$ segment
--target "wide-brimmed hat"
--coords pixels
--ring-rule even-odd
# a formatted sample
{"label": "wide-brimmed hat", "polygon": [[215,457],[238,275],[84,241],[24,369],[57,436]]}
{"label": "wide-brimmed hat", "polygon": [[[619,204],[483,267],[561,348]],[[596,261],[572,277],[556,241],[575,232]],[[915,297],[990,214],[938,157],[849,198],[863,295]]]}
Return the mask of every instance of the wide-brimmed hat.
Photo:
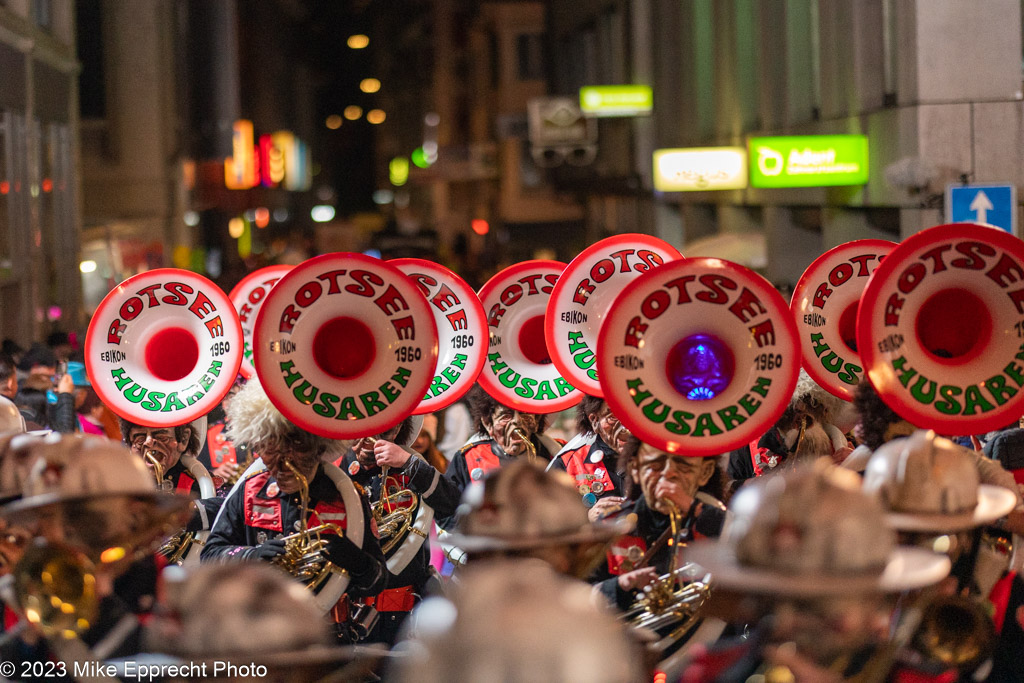
{"label": "wide-brimmed hat", "polygon": [[402,683],[446,683],[450,681],[588,681],[598,683],[627,683],[645,680],[642,654],[638,643],[630,637],[630,632],[605,606],[594,601],[589,585],[558,574],[539,560],[492,560],[469,566],[448,598],[430,597],[413,612],[399,647],[407,648],[409,656],[398,661],[386,680]]}
{"label": "wide-brimmed hat", "polygon": [[886,511],[885,521],[890,528],[902,531],[923,532],[954,532],[985,526],[1006,515],[1017,505],[1017,495],[1005,487],[981,483],[974,452],[928,430],[918,430],[908,437],[894,439],[880,446],[871,456],[864,472],[864,490],[878,499]]}
{"label": "wide-brimmed hat", "polygon": [[172,573],[167,583],[167,610],[155,619],[148,632],[148,649],[166,656],[169,661],[198,663],[223,662],[260,665],[275,671],[323,675],[347,666],[360,667],[390,656],[385,647],[331,645],[334,639],[310,591],[278,569],[258,562],[232,565],[201,565],[191,572]]}
{"label": "wide-brimmed hat", "polygon": [[121,445],[100,437],[52,434],[34,446],[32,452],[35,457],[23,485],[22,498],[0,507],[0,516],[13,524],[32,526],[45,522],[52,523],[64,541],[88,554],[91,558],[105,563],[116,562],[147,550],[184,525],[192,505],[189,497],[157,490],[151,475],[142,461]]}
{"label": "wide-brimmed hat", "polygon": [[469,553],[527,550],[544,546],[605,543],[632,530],[636,522],[635,516],[625,514],[610,520],[589,522],[587,510],[569,476],[563,472],[547,471],[525,461],[516,461],[488,474],[479,484],[466,488],[457,531],[447,541]]}
{"label": "wide-brimmed hat", "polygon": [[895,534],[884,525],[884,513],[879,503],[860,490],[858,475],[829,466],[817,464],[761,478],[744,486],[730,504],[731,515],[719,541],[699,541],[686,548],[685,560],[699,564],[711,572],[713,585],[748,593],[763,593],[802,597],[817,597],[910,590],[936,583],[948,574],[951,567],[948,558],[923,549],[895,546]]}

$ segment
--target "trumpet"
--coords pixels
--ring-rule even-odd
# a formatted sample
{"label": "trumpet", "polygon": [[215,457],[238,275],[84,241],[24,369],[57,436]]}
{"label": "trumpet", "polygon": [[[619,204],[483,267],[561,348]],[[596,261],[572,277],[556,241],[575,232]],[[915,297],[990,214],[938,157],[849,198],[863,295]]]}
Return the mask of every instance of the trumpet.
{"label": "trumpet", "polygon": [[525,431],[520,427],[514,427],[512,432],[519,435],[526,445],[528,453],[528,460],[535,463],[537,456],[536,448],[533,444],[530,438]]}
{"label": "trumpet", "polygon": [[284,464],[298,480],[300,487],[300,527],[298,531],[282,538],[285,544],[285,552],[274,559],[273,564],[281,567],[294,577],[303,582],[310,590],[315,592],[334,574],[348,575],[344,569],[336,566],[326,557],[327,540],[320,537],[322,533],[330,531],[340,536],[344,532],[338,525],[331,523],[322,524],[312,528],[308,528],[309,506],[309,483],[306,477],[299,472],[290,461],[285,460]]}
{"label": "trumpet", "polygon": [[[419,530],[413,528],[419,497],[408,488],[397,489],[393,493],[388,490],[387,481],[390,468],[382,464],[380,478],[380,494],[377,501],[371,502],[370,509],[377,527],[380,545],[385,556],[389,555],[404,539],[409,531],[422,534]],[[393,499],[409,500],[409,505],[400,508]],[[374,437],[367,437],[374,444],[379,440]]]}

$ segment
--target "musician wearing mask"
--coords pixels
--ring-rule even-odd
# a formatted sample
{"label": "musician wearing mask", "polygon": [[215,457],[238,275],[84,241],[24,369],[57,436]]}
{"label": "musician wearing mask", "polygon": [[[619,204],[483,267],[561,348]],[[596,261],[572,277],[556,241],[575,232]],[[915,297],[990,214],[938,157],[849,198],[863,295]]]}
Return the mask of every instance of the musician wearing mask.
{"label": "musician wearing mask", "polygon": [[629,430],[623,426],[602,398],[587,395],[577,407],[577,425],[580,432],[564,446],[551,461],[548,468],[566,471],[573,479],[584,502],[591,510],[591,516],[595,519],[613,507],[623,502],[623,474],[618,471],[619,454],[630,436]]}
{"label": "musician wearing mask", "polygon": [[[425,541],[433,521],[433,511],[409,489],[409,477],[401,472],[378,466],[374,450],[376,444],[395,449],[407,449],[416,438],[421,420],[410,416],[391,429],[375,436],[359,439],[335,464],[348,473],[352,480],[367,492],[386,560],[387,572],[386,588],[374,597],[365,600],[378,611],[379,620],[365,641],[394,644],[402,624],[412,609],[426,593],[431,574],[429,545]],[[412,458],[420,458],[419,454],[412,452]]]}
{"label": "musician wearing mask", "polygon": [[200,439],[196,423],[191,423],[169,427],[145,427],[120,418],[119,423],[124,442],[130,449],[133,454],[142,459],[148,468],[162,473],[161,489],[190,495],[194,498],[201,497],[199,477],[196,476],[196,456],[200,449]]}
{"label": "musician wearing mask", "polygon": [[[201,418],[191,423],[167,427],[143,427],[119,417],[121,433],[132,454],[140,458],[153,475],[160,490],[173,492],[188,496],[195,501],[193,512],[184,530],[185,535],[208,531],[224,499],[217,496],[209,473],[198,461],[195,454],[200,450],[203,439],[199,436],[205,428],[205,419]],[[176,562],[182,559],[189,551],[188,542],[176,545],[169,545],[161,552]]]}
{"label": "musician wearing mask", "polygon": [[471,414],[477,431],[465,446],[456,453],[443,476],[433,467],[400,448],[392,448],[385,443],[378,443],[375,447],[376,463],[401,470],[409,478],[411,491],[423,496],[426,503],[434,509],[440,526],[448,530],[454,526],[454,515],[464,491],[471,482],[481,480],[486,473],[520,458],[546,465],[561,447],[557,442],[542,434],[547,425],[546,416],[519,412],[501,404],[477,386],[469,392]]}
{"label": "musician wearing mask", "polygon": [[632,534],[620,537],[610,545],[604,566],[600,567],[594,578],[609,601],[623,609],[630,607],[638,593],[668,569],[673,555],[671,515],[676,515],[677,531],[681,529],[684,537],[716,537],[720,532],[725,519],[724,506],[716,500],[721,495],[722,477],[714,458],[689,457],[664,452],[640,441],[630,436],[622,450],[622,460],[627,477],[626,492],[628,499],[636,501],[611,517],[632,513],[636,515],[636,528]]}
{"label": "musician wearing mask", "polygon": [[[270,401],[258,381],[252,379],[234,398],[229,407],[230,437],[237,443],[246,443],[260,458],[262,466],[256,467],[227,496],[201,554],[202,562],[255,560],[281,563],[288,547],[285,538],[305,529],[320,527],[319,536],[324,542],[323,554],[332,566],[348,574],[347,596],[354,599],[377,595],[384,587],[386,579],[384,557],[371,525],[372,515],[367,501],[348,476],[329,461],[334,441],[308,432],[292,424]],[[349,639],[349,604],[340,599],[332,611],[341,638]]]}

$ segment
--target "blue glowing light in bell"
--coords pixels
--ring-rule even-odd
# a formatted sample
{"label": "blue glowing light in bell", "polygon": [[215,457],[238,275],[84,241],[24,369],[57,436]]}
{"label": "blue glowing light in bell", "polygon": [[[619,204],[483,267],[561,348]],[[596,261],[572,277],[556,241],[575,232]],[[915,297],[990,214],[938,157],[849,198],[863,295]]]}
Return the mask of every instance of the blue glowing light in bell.
{"label": "blue glowing light in bell", "polygon": [[704,386],[697,386],[692,389],[687,396],[688,399],[693,400],[706,400],[714,398],[716,394],[712,389]]}
{"label": "blue glowing light in bell", "polygon": [[680,394],[690,400],[700,401],[713,399],[728,387],[732,379],[735,366],[734,358],[731,350],[727,345],[712,335],[696,334],[685,338],[676,343],[669,352],[666,358],[666,374],[669,381]]}

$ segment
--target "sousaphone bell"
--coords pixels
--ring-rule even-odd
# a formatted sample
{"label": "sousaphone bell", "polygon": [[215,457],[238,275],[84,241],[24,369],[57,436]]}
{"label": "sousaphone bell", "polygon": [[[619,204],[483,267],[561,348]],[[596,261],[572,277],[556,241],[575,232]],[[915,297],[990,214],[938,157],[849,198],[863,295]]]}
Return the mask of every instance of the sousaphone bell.
{"label": "sousaphone bell", "polygon": [[[355,439],[373,436],[389,430],[410,415],[427,393],[435,374],[439,338],[430,305],[415,283],[391,264],[361,254],[335,253],[309,259],[285,274],[268,294],[258,315],[253,336],[254,366],[268,398],[283,415],[299,427],[317,435],[335,439]],[[346,510],[344,534],[358,546],[362,547],[364,523],[359,495],[349,477],[333,464],[323,463],[325,473],[335,482]],[[325,580],[313,586],[316,602],[325,613],[343,596],[349,582],[347,573],[326,568]],[[309,533],[294,555],[305,556],[321,540]],[[309,568],[297,563],[287,569],[300,578]],[[266,468],[259,460],[246,473],[246,478]]]}
{"label": "sousaphone bell", "polygon": [[[173,428],[187,423],[200,439],[206,439],[206,414],[213,410],[229,391],[239,371],[243,353],[242,329],[232,302],[213,282],[195,273],[178,269],[155,269],[127,279],[106,295],[94,314],[86,336],[85,357],[90,379],[101,400],[119,417],[141,426]],[[198,562],[198,552],[191,551],[193,542],[205,540],[208,530],[194,535],[180,531],[161,551],[173,562]],[[209,473],[193,454],[182,454],[182,462],[199,485],[202,498],[212,498],[216,491]],[[163,487],[162,472],[154,469],[157,487]],[[152,454],[142,454],[151,466],[156,460]]]}

